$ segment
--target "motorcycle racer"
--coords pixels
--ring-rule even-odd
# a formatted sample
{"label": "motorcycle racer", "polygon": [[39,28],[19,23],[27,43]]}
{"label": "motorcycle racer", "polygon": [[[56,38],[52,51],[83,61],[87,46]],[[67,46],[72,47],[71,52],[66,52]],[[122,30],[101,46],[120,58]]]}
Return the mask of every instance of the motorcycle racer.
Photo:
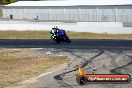
{"label": "motorcycle racer", "polygon": [[52,28],[50,32],[51,36],[51,40],[52,39],[58,43],[63,42],[65,42],[70,43],[71,41],[67,35],[66,36],[65,30],[61,29],[60,29],[56,26]]}
{"label": "motorcycle racer", "polygon": [[53,27],[50,32],[51,36],[51,38],[55,38],[56,35],[57,37],[57,31],[55,27]]}

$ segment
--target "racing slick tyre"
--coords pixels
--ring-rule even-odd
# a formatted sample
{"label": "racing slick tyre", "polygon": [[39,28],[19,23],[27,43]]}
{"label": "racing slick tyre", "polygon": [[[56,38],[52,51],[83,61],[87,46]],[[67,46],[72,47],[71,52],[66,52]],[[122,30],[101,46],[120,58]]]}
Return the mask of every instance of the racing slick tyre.
{"label": "racing slick tyre", "polygon": [[71,43],[71,41],[67,35],[66,34],[65,39],[67,43]]}

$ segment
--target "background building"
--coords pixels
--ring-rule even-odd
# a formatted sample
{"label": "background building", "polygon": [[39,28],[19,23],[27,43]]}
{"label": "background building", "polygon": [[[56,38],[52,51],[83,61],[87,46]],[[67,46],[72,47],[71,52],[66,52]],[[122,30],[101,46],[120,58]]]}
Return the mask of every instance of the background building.
{"label": "background building", "polygon": [[68,0],[66,1],[18,1],[18,2],[3,6],[3,18],[16,19],[34,19],[34,17],[38,17],[39,20],[48,21],[55,21],[60,22],[58,21],[71,22],[132,22],[132,1],[128,0],[90,0],[77,0],[73,2],[73,1]]}

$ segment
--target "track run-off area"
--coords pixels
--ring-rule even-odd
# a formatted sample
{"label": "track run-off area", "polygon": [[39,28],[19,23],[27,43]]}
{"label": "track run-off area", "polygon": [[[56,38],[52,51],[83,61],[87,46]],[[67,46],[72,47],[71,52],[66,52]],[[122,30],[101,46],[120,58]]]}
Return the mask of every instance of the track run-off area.
{"label": "track run-off area", "polygon": [[76,80],[77,68],[80,66],[86,69],[87,73],[90,74],[130,74],[132,77],[132,40],[128,40],[108,39],[73,39],[71,43],[69,44],[65,43],[57,44],[53,41],[52,40],[34,39],[1,39],[0,42],[0,47],[3,48],[37,48],[35,52],[37,53],[44,54],[48,51],[49,52],[53,54],[51,55],[63,55],[68,57],[68,62],[65,68],[58,70],[59,69],[54,69],[57,70],[53,72],[49,74],[43,75],[35,79],[36,80],[35,83],[26,83],[20,84],[16,86],[6,88],[132,88],[132,84],[131,82],[128,84],[89,84],[81,86],[77,84]]}

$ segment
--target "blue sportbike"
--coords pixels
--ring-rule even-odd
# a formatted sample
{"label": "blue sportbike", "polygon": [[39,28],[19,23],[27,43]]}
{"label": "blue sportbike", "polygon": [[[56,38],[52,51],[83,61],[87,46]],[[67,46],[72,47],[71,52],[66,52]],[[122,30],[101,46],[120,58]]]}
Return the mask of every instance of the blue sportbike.
{"label": "blue sportbike", "polygon": [[65,30],[61,29],[60,29],[56,32],[51,34],[51,40],[52,38],[55,42],[56,40],[56,44],[57,43],[65,42],[70,43],[71,41],[67,35],[66,36]]}

